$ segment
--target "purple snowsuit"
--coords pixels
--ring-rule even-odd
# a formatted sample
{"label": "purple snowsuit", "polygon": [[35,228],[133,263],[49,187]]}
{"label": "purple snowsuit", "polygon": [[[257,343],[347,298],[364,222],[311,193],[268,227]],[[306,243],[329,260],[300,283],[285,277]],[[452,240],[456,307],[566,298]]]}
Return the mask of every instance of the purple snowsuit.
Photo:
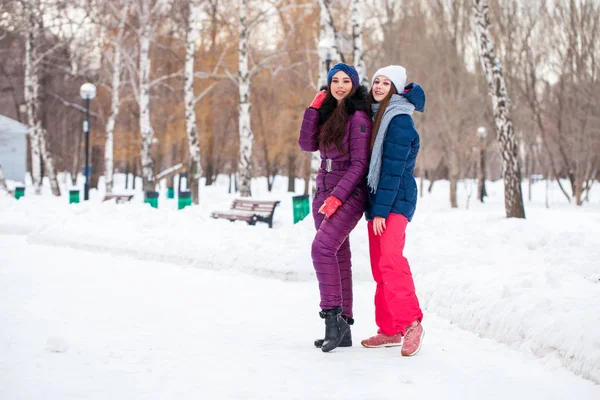
{"label": "purple snowsuit", "polygon": [[[346,154],[342,154],[334,145],[325,150],[320,150],[321,162],[316,181],[317,192],[312,203],[312,212],[317,232],[312,245],[312,259],[319,284],[321,309],[331,309],[339,306],[343,308],[342,314],[353,318],[352,305],[353,298],[352,291],[351,258],[349,235],[360,219],[367,206],[368,196],[365,180],[368,171],[372,122],[366,112],[358,110],[351,114],[345,126],[343,145]],[[319,111],[309,107],[305,112],[300,132],[299,143],[301,150],[308,152],[318,151]],[[318,212],[325,199],[331,195],[336,197],[343,203],[329,219]]]}

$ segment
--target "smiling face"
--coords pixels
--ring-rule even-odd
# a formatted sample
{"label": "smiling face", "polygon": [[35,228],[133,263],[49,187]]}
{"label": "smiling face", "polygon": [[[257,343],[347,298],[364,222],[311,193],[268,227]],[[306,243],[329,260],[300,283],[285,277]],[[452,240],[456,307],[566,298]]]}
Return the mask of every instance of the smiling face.
{"label": "smiling face", "polygon": [[384,76],[380,75],[375,78],[373,83],[372,90],[373,97],[376,102],[380,102],[387,96],[390,91],[393,84],[391,80]]}
{"label": "smiling face", "polygon": [[346,97],[351,93],[353,87],[352,82],[350,78],[347,74],[342,71],[338,71],[332,78],[330,86],[330,91],[333,97],[338,101],[342,100]]}

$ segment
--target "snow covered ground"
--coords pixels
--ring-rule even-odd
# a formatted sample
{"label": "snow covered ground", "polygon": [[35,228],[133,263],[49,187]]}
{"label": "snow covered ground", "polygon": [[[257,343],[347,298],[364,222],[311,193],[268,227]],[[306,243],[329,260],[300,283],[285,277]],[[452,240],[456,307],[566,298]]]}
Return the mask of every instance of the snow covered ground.
{"label": "snow covered ground", "polygon": [[[316,285],[311,282],[288,282],[249,276],[232,270],[214,271],[132,259],[128,257],[28,244],[24,237],[0,235],[0,398],[8,400],[37,399],[323,399],[339,398],[351,400],[408,398],[461,400],[498,399],[598,399],[600,387],[569,372],[558,365],[543,365],[537,358],[460,329],[432,313],[426,313],[426,341],[421,354],[412,358],[402,358],[398,348],[386,349],[345,348],[326,354],[312,347],[312,340],[323,334],[323,326],[315,311]],[[357,323],[353,329],[355,341],[370,335],[377,329],[372,320],[372,284],[356,284]]]}
{"label": "snow covered ground", "polygon": [[[422,393],[434,398],[455,398],[442,395],[449,392],[469,398],[566,398],[576,386],[582,390],[575,398],[600,398],[600,217],[600,191],[595,187],[583,208],[568,204],[555,185],[550,184],[547,210],[545,182],[533,185],[532,201],[526,203],[527,220],[507,220],[504,216],[502,182],[488,183],[489,197],[483,205],[474,200],[476,188],[470,181],[459,186],[459,210],[449,208],[447,182],[437,182],[431,194],[425,192],[407,234],[407,250],[421,303],[426,312],[427,335],[423,352],[413,359],[402,359],[395,350],[375,351],[354,347],[327,356],[310,348],[313,336],[320,334],[322,321],[316,316],[318,301],[309,251],[314,230],[311,217],[293,226],[292,202],[285,178],[278,178],[273,193],[267,193],[265,180],[254,180],[254,198],[281,200],[272,230],[262,223],[254,227],[209,218],[210,211],[227,208],[235,196],[227,193],[227,179],[221,178],[214,187],[202,187],[200,206],[177,211],[176,202],[161,194],[158,211],[144,204],[139,191],[131,204],[100,203],[104,193],[93,191],[87,204],[69,205],[66,197],[33,196],[30,187],[20,201],[0,195],[0,286],[0,324],[11,327],[0,338],[1,370],[16,364],[24,368],[10,368],[9,391],[26,394],[18,398],[39,398],[28,381],[34,381],[56,398],[73,398],[81,390],[80,398],[154,398],[195,397],[193,393],[206,394],[205,398],[311,398],[332,397],[330,380],[324,373],[328,366],[335,369],[335,396],[345,392],[347,398],[387,398]],[[356,324],[353,331],[357,342],[374,331],[371,282],[365,222],[361,222],[351,237],[356,287]],[[99,388],[94,389],[92,378],[100,370]],[[69,347],[65,353],[49,353],[44,347],[59,350]],[[502,343],[489,342],[465,331]],[[65,246],[94,253],[67,250]],[[42,246],[50,244],[64,249],[53,249]],[[65,315],[53,311],[65,307]]]}

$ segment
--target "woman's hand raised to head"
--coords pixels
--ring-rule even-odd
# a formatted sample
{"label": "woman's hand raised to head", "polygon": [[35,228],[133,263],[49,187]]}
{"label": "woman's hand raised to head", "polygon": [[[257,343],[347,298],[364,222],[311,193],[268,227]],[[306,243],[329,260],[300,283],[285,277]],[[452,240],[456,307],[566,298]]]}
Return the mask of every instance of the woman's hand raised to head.
{"label": "woman's hand raised to head", "polygon": [[310,106],[311,108],[318,109],[320,108],[326,96],[326,90],[322,90],[317,93]]}

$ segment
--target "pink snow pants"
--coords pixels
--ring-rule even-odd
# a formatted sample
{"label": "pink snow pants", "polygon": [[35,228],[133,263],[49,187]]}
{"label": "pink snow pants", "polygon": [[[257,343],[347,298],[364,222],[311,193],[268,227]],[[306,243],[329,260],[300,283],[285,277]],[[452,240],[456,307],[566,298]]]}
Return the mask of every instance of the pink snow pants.
{"label": "pink snow pants", "polygon": [[403,251],[405,244],[405,233],[408,221],[404,215],[390,213],[386,221],[386,228],[382,236],[376,236],[373,232],[373,221],[368,221],[368,227],[370,258],[373,277],[376,283],[375,304],[376,323],[379,328],[377,332],[387,335],[404,334],[407,326],[416,320],[422,321],[423,315],[415,291],[414,283],[408,261],[403,255]]}

